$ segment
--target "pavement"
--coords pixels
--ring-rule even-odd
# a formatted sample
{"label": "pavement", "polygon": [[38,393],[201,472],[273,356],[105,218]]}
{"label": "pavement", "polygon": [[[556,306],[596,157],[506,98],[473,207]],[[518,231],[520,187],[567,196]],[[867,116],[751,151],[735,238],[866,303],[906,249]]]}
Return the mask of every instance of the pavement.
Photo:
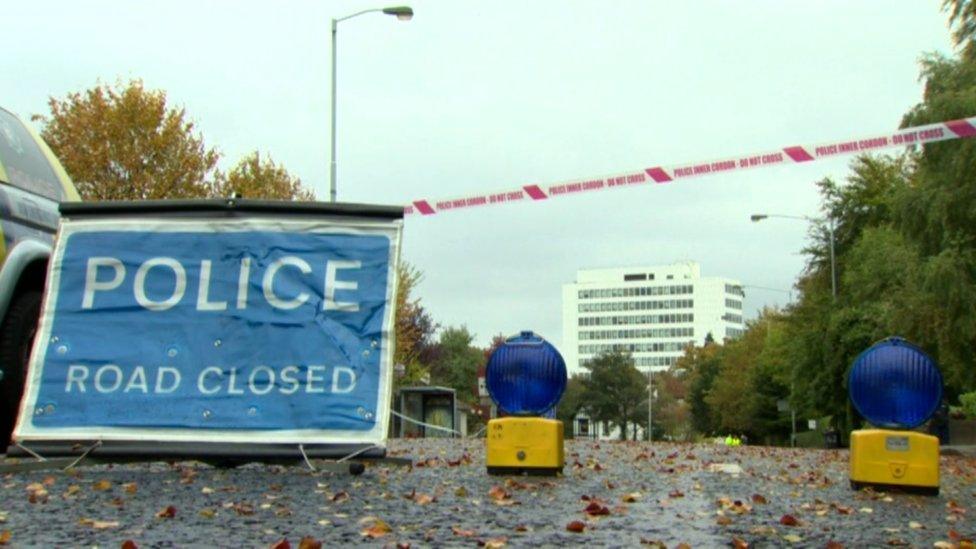
{"label": "pavement", "polygon": [[125,547],[301,547],[348,545],[403,547],[454,546],[590,546],[739,547],[876,547],[880,546],[963,547],[976,533],[970,508],[976,506],[976,459],[965,454],[941,457],[941,496],[850,490],[847,474],[848,454],[843,450],[813,450],[760,447],[627,442],[567,441],[565,474],[560,477],[490,477],[485,472],[483,439],[391,440],[390,455],[410,458],[413,466],[371,465],[362,476],[309,470],[302,463],[291,466],[251,464],[234,469],[218,469],[197,462],[97,465],[66,472],[37,471],[0,476],[0,540],[14,546],[80,546]]}

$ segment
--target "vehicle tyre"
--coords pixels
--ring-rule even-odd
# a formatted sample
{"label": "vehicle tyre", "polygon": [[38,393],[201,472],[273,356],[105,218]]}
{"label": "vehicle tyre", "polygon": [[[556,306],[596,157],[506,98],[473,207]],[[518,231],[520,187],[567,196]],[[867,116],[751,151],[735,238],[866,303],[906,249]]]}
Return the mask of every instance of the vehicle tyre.
{"label": "vehicle tyre", "polygon": [[6,449],[16,419],[24,387],[26,373],[32,345],[37,329],[42,298],[41,291],[31,291],[15,296],[9,307],[0,332],[0,368],[3,374],[0,384],[0,442]]}

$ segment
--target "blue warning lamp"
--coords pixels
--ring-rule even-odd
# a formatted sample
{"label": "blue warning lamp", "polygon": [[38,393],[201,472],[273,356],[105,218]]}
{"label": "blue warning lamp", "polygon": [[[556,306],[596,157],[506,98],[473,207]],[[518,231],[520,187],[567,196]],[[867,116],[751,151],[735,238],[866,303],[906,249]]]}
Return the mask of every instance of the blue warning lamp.
{"label": "blue warning lamp", "polygon": [[852,404],[865,419],[875,426],[891,429],[912,429],[924,423],[934,414],[941,402],[943,393],[943,379],[936,363],[919,348],[901,338],[892,337],[875,344],[857,357],[849,374],[848,389]]}
{"label": "blue warning lamp", "polygon": [[564,360],[556,348],[544,339],[531,331],[523,331],[517,336],[509,338],[491,354],[486,367],[486,383],[489,394],[499,408],[514,416],[541,416],[554,409],[565,389],[567,381],[567,372]]}

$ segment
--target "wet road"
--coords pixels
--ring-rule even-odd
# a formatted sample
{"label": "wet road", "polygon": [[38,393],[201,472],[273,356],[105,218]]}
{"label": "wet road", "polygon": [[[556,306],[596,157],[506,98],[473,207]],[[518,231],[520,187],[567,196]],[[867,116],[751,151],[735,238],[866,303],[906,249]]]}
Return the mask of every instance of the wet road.
{"label": "wet road", "polygon": [[42,472],[10,474],[0,479],[0,539],[14,546],[94,545],[117,548],[130,539],[137,547],[194,546],[273,546],[284,540],[298,548],[303,537],[326,545],[422,546],[552,546],[557,545],[632,546],[658,543],[668,546],[717,547],[742,542],[754,547],[779,546],[826,547],[831,541],[846,547],[964,545],[974,534],[976,459],[954,456],[942,457],[942,494],[937,497],[849,490],[846,452],[765,448],[580,441],[567,441],[567,465],[562,478],[492,477],[485,475],[482,440],[392,440],[391,455],[411,457],[414,467],[372,466],[361,476],[310,471],[301,464],[288,467],[253,464],[228,471],[193,462],[81,467],[72,473]]}

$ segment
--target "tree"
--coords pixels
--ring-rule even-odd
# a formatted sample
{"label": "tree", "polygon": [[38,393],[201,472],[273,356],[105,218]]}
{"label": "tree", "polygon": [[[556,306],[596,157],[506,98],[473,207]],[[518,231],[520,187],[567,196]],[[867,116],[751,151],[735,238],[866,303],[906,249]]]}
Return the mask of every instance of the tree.
{"label": "tree", "polygon": [[611,422],[620,428],[620,439],[626,440],[629,425],[638,417],[641,404],[646,407],[648,391],[646,376],[636,368],[632,357],[619,353],[606,353],[598,356],[584,364],[590,372],[584,383],[585,387],[584,393],[588,408],[594,420]]}
{"label": "tree", "polygon": [[227,174],[217,174],[211,194],[218,197],[237,196],[250,199],[314,200],[314,193],[310,190],[303,188],[300,179],[292,177],[285,168],[277,164],[267,155],[263,160],[259,152],[255,151],[244,158]]}
{"label": "tree", "polygon": [[430,373],[421,360],[421,356],[426,348],[431,347],[431,340],[437,327],[430,315],[420,302],[420,298],[412,296],[423,277],[421,272],[409,263],[402,261],[397,264],[398,284],[395,305],[395,342],[394,364],[404,364],[406,373],[400,381],[401,384],[410,385],[415,384]]}
{"label": "tree", "polygon": [[103,85],[78,93],[71,93],[64,99],[49,99],[50,117],[33,117],[43,122],[42,136],[58,157],[84,200],[138,200],[172,198],[201,198],[209,195],[219,157],[218,153],[206,146],[182,108],[169,108],[166,103],[166,95],[163,91],[145,89],[141,81],[133,80],[126,85],[118,84],[114,87]]}
{"label": "tree", "polygon": [[584,378],[581,374],[577,374],[570,377],[567,381],[566,388],[556,408],[556,418],[563,422],[566,432],[571,436],[573,432],[573,422],[578,414],[586,408],[586,387]]}
{"label": "tree", "polygon": [[435,358],[430,364],[431,379],[433,384],[444,385],[455,389],[459,401],[471,403],[477,402],[477,370],[484,362],[484,351],[472,345],[474,337],[464,325],[460,327],[449,327],[441,332],[436,348]]}
{"label": "tree", "polygon": [[943,9],[949,12],[949,25],[955,25],[953,32],[953,37],[956,46],[963,46],[963,52],[965,56],[972,57],[974,52],[974,41],[976,41],[976,4],[971,0],[943,0]]}
{"label": "tree", "polygon": [[692,427],[698,433],[709,435],[714,433],[718,430],[717,419],[706,399],[713,386],[721,365],[718,355],[719,345],[707,338],[705,343],[702,347],[692,346],[687,348],[685,354],[677,360],[676,367],[686,371],[689,378],[688,402]]}

